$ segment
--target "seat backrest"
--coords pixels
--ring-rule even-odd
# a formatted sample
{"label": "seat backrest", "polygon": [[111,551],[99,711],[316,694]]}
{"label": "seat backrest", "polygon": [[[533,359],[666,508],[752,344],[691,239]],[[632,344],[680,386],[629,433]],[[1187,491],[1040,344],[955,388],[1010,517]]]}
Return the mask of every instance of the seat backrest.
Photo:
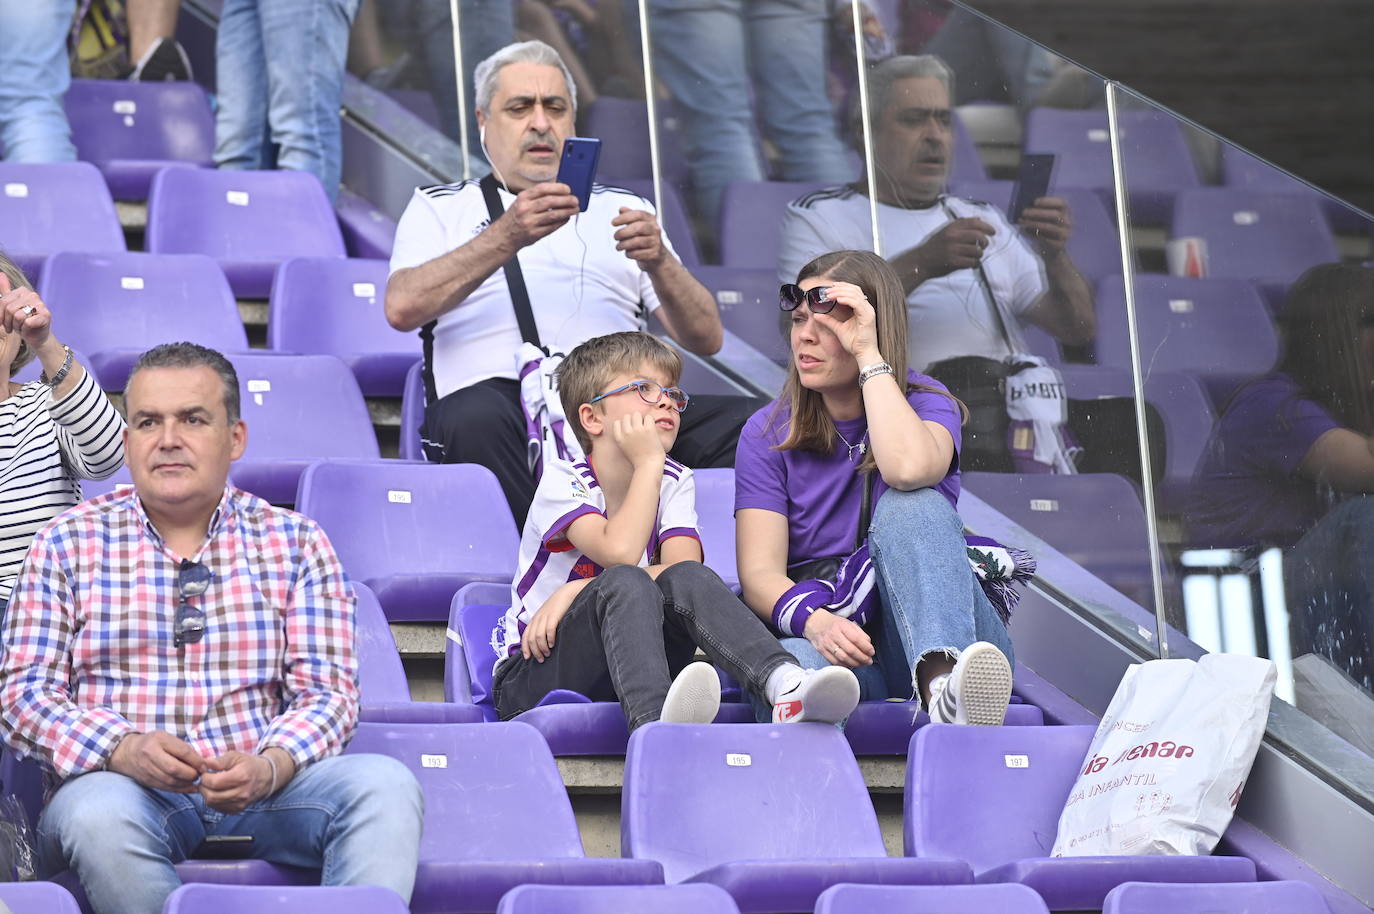
{"label": "seat backrest", "polygon": [[[1114,187],[1107,113],[1103,110],[1078,110],[1035,108],[1028,113],[1024,148],[1027,153],[1052,153],[1057,156],[1053,186],[1100,188]],[[1129,190],[1178,190],[1197,186],[1199,182],[1196,166],[1177,119],[1163,111],[1140,110],[1119,112],[1122,148]]]}
{"label": "seat backrest", "polygon": [[407,372],[403,389],[399,438],[399,458],[407,460],[426,460],[420,438],[420,429],[424,421],[426,406],[423,376],[424,364],[422,360],[415,363]]}
{"label": "seat backrest", "polygon": [[112,491],[121,487],[133,487],[132,478],[126,465],[122,467],[111,476],[101,480],[80,480],[82,491],[85,500],[89,500]]}
{"label": "seat backrest", "polygon": [[145,350],[161,343],[190,341],[227,353],[250,348],[231,288],[216,261],[202,254],[152,254],[137,252],[85,253],[56,253],[48,262],[40,286],[41,295],[58,316],[63,341],[88,354],[115,349]]}
{"label": "seat backrest", "polygon": [[1053,848],[1059,817],[1080,770],[1095,729],[1091,726],[1017,727],[975,727],[933,724],[916,730],[910,746],[905,787],[904,841],[907,856],[952,857],[968,861],[976,873],[1016,860],[1048,856]]}
{"label": "seat backrest", "polygon": [[[1150,371],[1182,371],[1205,375],[1221,370],[1227,374],[1259,375],[1271,369],[1279,355],[1278,334],[1265,303],[1252,283],[1241,279],[1203,279],[1147,274],[1135,275],[1135,316],[1142,363]],[[1100,365],[1125,368],[1131,365],[1124,280],[1119,275],[1109,277],[1098,286],[1096,356]]]}
{"label": "seat backrest", "polygon": [[1248,883],[1183,884],[1131,882],[1121,884],[1108,893],[1104,903],[1103,914],[1154,914],[1167,911],[1171,914],[1214,914],[1218,912],[1242,912],[1246,914],[1294,914],[1299,911],[1308,914],[1325,914],[1330,909],[1319,891],[1307,882],[1286,880]]}
{"label": "seat backrest", "polygon": [[876,911],[899,911],[903,914],[1048,914],[1048,909],[1043,899],[1031,887],[1021,884],[1002,884],[941,886],[899,886],[844,884],[833,886],[819,895],[814,914],[869,914]]}
{"label": "seat backrest", "polygon": [[655,914],[738,914],[739,909],[730,895],[717,885],[699,884],[627,886],[583,886],[527,885],[519,886],[505,894],[498,905],[497,914],[545,914],[556,911],[560,914],[620,914],[631,911],[651,911]]}
{"label": "seat backrest", "polygon": [[167,900],[162,914],[293,914],[408,914],[409,909],[400,896],[390,889],[376,886],[252,886],[209,883],[190,883],[177,888]]}
{"label": "seat backrest", "polygon": [[474,604],[454,607],[450,625],[458,634],[462,641],[466,671],[470,684],[472,703],[482,707],[494,707],[491,689],[493,669],[497,659],[492,643],[492,634],[496,625],[509,607],[497,604]]}
{"label": "seat backrest", "polygon": [[0,883],[0,906],[6,907],[13,914],[81,914],[81,910],[76,900],[69,891],[56,883],[38,881],[40,882],[8,882]]}
{"label": "seat backrest", "polygon": [[268,347],[281,352],[319,353],[343,356],[361,353],[396,352],[420,356],[420,344],[416,334],[397,331],[387,321],[383,307],[390,265],[384,260],[329,258],[292,258],[277,266],[269,298]]}
{"label": "seat backrest", "polygon": [[724,327],[779,364],[786,364],[790,359],[790,345],[784,321],[785,315],[777,305],[779,284],[776,269],[770,264],[760,268],[713,266],[701,266],[693,269],[693,274],[715,297]]}
{"label": "seat backrest", "polygon": [[700,254],[685,207],[679,194],[671,183],[661,182],[662,199],[654,201],[652,179],[622,177],[606,178],[607,185],[629,190],[655,203],[660,224],[682,263],[691,269],[701,263]]}
{"label": "seat backrest", "polygon": [[552,754],[542,736],[530,726],[514,721],[498,724],[393,725],[361,722],[346,753],[381,753],[403,762],[417,777],[425,798],[424,828],[420,851],[421,861],[577,858],[584,856],[572,808]]}
{"label": "seat backrest", "polygon": [[692,471],[695,480],[696,510],[706,564],[719,575],[728,586],[738,584],[738,573],[736,563],[734,508],[735,477],[733,468],[704,468]]}
{"label": "seat backrest", "polygon": [[265,297],[270,287],[270,266],[293,257],[344,257],[345,249],[337,220],[319,179],[306,171],[255,171],[172,168],[160,171],[154,178],[149,193],[146,250],[163,253],[204,253],[219,261],[237,294],[243,297]]}
{"label": "seat backrest", "polygon": [[1291,281],[1311,266],[1341,259],[1318,196],[1212,187],[1182,191],[1176,199],[1170,235],[1174,238],[1197,236],[1206,239],[1207,267],[1209,277]]}
{"label": "seat backrest", "polygon": [[207,92],[199,84],[189,81],[143,82],[120,80],[73,79],[64,98],[64,104],[72,130],[72,139],[81,160],[94,162],[127,159],[180,161],[209,165],[213,160],[214,142],[214,117]]}
{"label": "seat backrest", "polygon": [[664,867],[666,882],[673,883],[718,864],[745,859],[886,857],[874,809],[852,751],[839,730],[826,726],[739,724],[688,725],[653,723],[637,728],[629,741],[622,794],[622,856],[658,860]]}
{"label": "seat backrest", "polygon": [[359,690],[363,704],[373,704],[411,701],[411,696],[405,671],[387,620],[376,596],[371,589],[361,582],[352,581],[356,598],[355,625]]}
{"label": "seat backrest", "polygon": [[0,247],[26,267],[36,258],[63,251],[121,252],[126,250],[126,244],[108,187],[97,169],[88,162],[37,164],[0,162]]}
{"label": "seat backrest", "polygon": [[397,221],[363,197],[342,187],[336,198],[335,209],[349,256],[359,258],[389,259],[393,250]]}
{"label": "seat backrest", "polygon": [[477,464],[431,464],[378,460],[323,460],[312,464],[303,474],[296,500],[296,510],[315,519],[324,528],[351,577],[364,581],[394,575],[477,572],[508,578],[514,574],[519,541],[512,515],[493,472]]}
{"label": "seat backrest", "polygon": [[261,354],[229,354],[240,379],[241,412],[249,430],[245,459],[285,459],[308,460],[330,457],[378,458],[379,452],[369,413],[354,376],[343,362],[334,356]]}
{"label": "seat backrest", "polygon": [[816,182],[750,181],[734,181],[728,184],[721,200],[719,233],[721,262],[724,266],[772,270],[777,265],[782,242],[781,229],[783,217],[789,202],[826,186]]}

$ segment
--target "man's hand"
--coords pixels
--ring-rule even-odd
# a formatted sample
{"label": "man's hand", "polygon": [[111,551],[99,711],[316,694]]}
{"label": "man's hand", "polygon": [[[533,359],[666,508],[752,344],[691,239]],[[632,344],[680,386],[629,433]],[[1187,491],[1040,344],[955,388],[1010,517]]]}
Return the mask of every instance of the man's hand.
{"label": "man's hand", "polygon": [[132,733],[121,739],[108,762],[108,770],[130,777],[144,787],[178,793],[191,793],[197,790],[195,782],[207,769],[208,764],[190,744],[165,731],[154,731],[147,733]]}
{"label": "man's hand", "polygon": [[630,413],[615,420],[611,427],[612,440],[636,470],[656,464],[661,467],[666,455],[655,420],[655,416],[645,413]]}
{"label": "man's hand", "polygon": [[863,628],[853,621],[835,615],[827,610],[816,610],[807,620],[804,631],[805,636],[827,662],[853,669],[871,664],[875,653],[872,641]]}
{"label": "man's hand", "polygon": [[235,750],[227,752],[209,761],[200,782],[200,792],[209,807],[230,815],[240,813],[249,806],[268,796],[272,788],[273,772],[271,763],[261,755],[254,755]]}
{"label": "man's hand", "polygon": [[669,253],[663,242],[661,229],[655,217],[646,211],[621,207],[611,224],[619,227],[613,236],[617,243],[616,249],[624,252],[627,257],[637,262],[641,269],[648,271],[660,266]]}
{"label": "man's hand", "polygon": [[552,233],[562,226],[579,211],[579,201],[567,185],[555,182],[545,182],[530,187],[518,194],[514,202],[498,222],[518,248],[523,248]]}
{"label": "man's hand", "polygon": [[1048,261],[1063,251],[1073,229],[1071,213],[1066,200],[1054,197],[1037,198],[1033,205],[1024,210],[1018,224],[1023,232],[1032,242],[1041,256]]}
{"label": "man's hand", "polygon": [[981,262],[983,254],[995,232],[995,228],[981,219],[974,217],[964,217],[953,220],[939,230],[913,251],[920,281],[946,275],[957,270],[974,268]]}
{"label": "man's hand", "polygon": [[521,636],[521,654],[525,660],[533,659],[541,663],[548,658],[555,644],[556,628],[587,580],[566,582],[558,588],[534,614]]}

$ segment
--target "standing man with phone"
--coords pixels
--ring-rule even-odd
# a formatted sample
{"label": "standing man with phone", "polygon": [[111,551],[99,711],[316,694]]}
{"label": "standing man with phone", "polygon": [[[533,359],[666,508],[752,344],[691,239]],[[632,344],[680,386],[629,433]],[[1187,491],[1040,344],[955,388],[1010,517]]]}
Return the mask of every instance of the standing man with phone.
{"label": "standing man with phone", "polygon": [[[723,328],[713,296],[684,267],[661,230],[651,203],[630,191],[594,184],[586,213],[569,187],[556,181],[564,140],[573,134],[576,102],[572,80],[557,53],[541,41],[509,45],[479,64],[474,74],[480,142],[492,166],[493,192],[502,209],[494,215],[478,180],[418,189],[398,225],[386,298],[387,320],[400,331],[420,330],[423,343],[427,409],[422,434],[428,456],[435,461],[480,463],[495,472],[519,525],[523,522],[536,486],[529,467],[516,357],[523,340],[506,264],[516,261],[539,338],[551,351],[566,352],[587,339],[613,332],[642,329],[647,313],[656,313],[673,339],[690,352],[709,356],[721,347]],[[748,398],[695,396],[672,456],[689,467],[731,466],[740,426],[758,405]]]}

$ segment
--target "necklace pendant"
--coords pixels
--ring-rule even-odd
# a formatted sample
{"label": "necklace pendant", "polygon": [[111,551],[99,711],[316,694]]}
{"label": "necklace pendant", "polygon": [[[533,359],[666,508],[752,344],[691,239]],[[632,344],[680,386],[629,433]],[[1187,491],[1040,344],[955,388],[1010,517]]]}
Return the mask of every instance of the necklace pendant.
{"label": "necklace pendant", "polygon": [[866,441],[861,441],[857,446],[860,457],[863,457],[866,453]]}

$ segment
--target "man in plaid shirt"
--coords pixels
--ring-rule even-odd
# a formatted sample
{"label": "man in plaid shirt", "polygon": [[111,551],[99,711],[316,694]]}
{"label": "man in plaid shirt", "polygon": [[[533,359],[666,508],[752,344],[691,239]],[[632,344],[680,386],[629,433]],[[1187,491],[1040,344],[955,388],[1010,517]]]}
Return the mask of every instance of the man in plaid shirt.
{"label": "man in plaid shirt", "polygon": [[44,763],[57,786],[37,825],[42,873],[74,869],[98,914],[156,914],[179,881],[173,863],[191,857],[206,836],[252,835],[251,857],[322,870],[322,883],[389,886],[408,901],[415,875],[422,816],[421,789],[407,768],[395,759],[373,755],[338,755],[356,726],[358,703],[353,594],[331,545],[314,522],[226,485],[230,464],[247,446],[236,372],[221,354],[187,342],[157,347],[141,357],[126,389],[126,456],[135,486],[84,503],[57,518],[36,535],[4,620],[0,683],[3,734],[9,746]]}

